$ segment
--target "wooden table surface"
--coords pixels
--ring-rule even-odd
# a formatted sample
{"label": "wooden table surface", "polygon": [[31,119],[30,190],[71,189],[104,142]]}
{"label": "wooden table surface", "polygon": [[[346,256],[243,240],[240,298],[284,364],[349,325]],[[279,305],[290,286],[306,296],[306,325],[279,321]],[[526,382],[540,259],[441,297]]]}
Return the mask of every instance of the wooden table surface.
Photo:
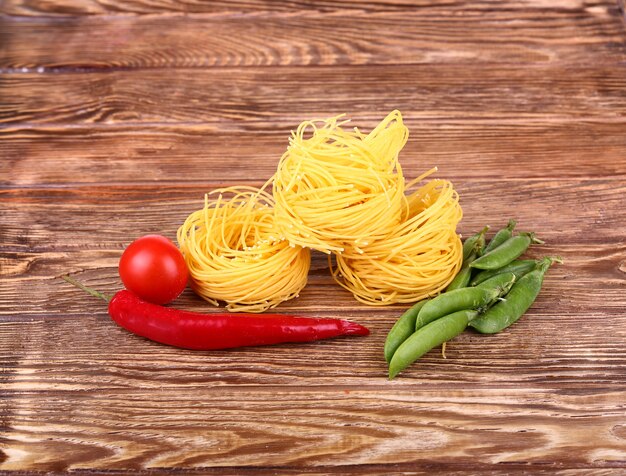
{"label": "wooden table surface", "polygon": [[[445,0],[310,1],[3,0],[0,10],[0,470],[113,472],[125,470],[223,474],[367,474],[487,472],[494,474],[623,474],[626,469],[626,33],[623,9],[613,0]],[[330,280],[324,256],[314,255],[309,284],[298,299],[281,305],[278,310],[313,316],[343,316],[371,327],[370,337],[215,352],[191,352],[154,344],[115,327],[101,303],[57,278],[66,272],[108,293],[121,288],[116,265],[124,247],[143,233],[162,233],[172,238],[187,214],[201,206],[204,193],[222,184],[260,184],[272,174],[293,128],[302,120],[345,113],[366,130],[394,108],[402,110],[412,135],[400,158],[409,178],[437,164],[439,177],[451,179],[460,193],[464,215],[458,231],[466,235],[489,223],[496,228],[512,218],[547,241],[529,255],[560,254],[566,263],[551,269],[536,304],[518,324],[495,336],[466,332],[448,346],[446,361],[434,350],[395,381],[388,381],[382,351],[385,334],[405,306],[374,308],[361,305]],[[203,312],[211,308],[187,290],[175,306]]]}

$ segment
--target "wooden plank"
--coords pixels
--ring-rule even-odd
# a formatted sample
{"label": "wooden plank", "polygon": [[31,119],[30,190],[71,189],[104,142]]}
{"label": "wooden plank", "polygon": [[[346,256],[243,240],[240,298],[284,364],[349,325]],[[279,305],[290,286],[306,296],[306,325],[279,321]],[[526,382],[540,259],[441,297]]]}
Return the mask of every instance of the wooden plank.
{"label": "wooden plank", "polygon": [[[111,294],[122,287],[117,274],[117,264],[123,248],[135,237],[148,233],[162,233],[175,240],[175,231],[188,213],[201,206],[202,193],[210,188],[147,187],[130,186],[74,189],[7,190],[0,195],[4,204],[0,254],[0,316],[27,320],[32,317],[103,312],[103,303],[86,298],[57,277],[63,274],[74,273],[92,286]],[[547,296],[559,305],[561,312],[574,316],[583,311],[587,320],[603,313],[617,314],[626,308],[622,289],[626,271],[626,249],[623,242],[623,225],[626,221],[626,210],[623,206],[624,181],[597,181],[520,181],[506,182],[472,181],[459,186],[466,214],[459,230],[466,236],[489,223],[496,229],[510,217],[518,218],[520,229],[533,229],[546,241],[547,245],[534,247],[528,256],[561,255],[567,264],[553,268],[554,289]],[[353,300],[351,295],[337,287],[328,274],[326,257],[315,253],[308,287],[301,294],[300,298],[282,305],[282,311],[314,312],[334,317],[339,313],[372,319],[375,324],[384,315],[388,327],[404,307],[400,305],[382,309],[364,307]],[[208,309],[206,304],[188,291],[178,302],[184,308],[200,311]],[[523,206],[519,204],[519,197],[525,197]],[[19,313],[14,305],[20,302]]]}
{"label": "wooden plank", "polygon": [[68,471],[93,468],[138,470],[172,468],[255,469],[273,473],[284,469],[321,472],[343,468],[368,470],[368,464],[380,470],[422,468],[458,470],[519,469],[532,473],[534,468],[552,469],[583,468],[625,468],[623,416],[615,411],[622,403],[622,393],[602,388],[590,395],[549,391],[524,385],[518,389],[472,391],[460,389],[423,391],[392,385],[374,390],[337,388],[326,392],[315,389],[256,388],[231,390],[207,385],[189,391],[174,389],[155,393],[150,390],[42,393],[29,391],[11,394],[11,402],[4,402],[6,419],[12,430],[3,441],[5,456],[0,469]]}
{"label": "wooden plank", "polygon": [[[35,316],[20,320],[3,319],[0,330],[3,339],[1,361],[5,372],[2,379],[3,393],[38,392],[83,392],[110,389],[153,389],[157,398],[161,390],[172,388],[188,391],[203,387],[262,387],[305,388],[318,387],[322,392],[344,387],[386,390],[387,368],[382,352],[386,334],[401,311],[375,318],[371,309],[353,312],[351,319],[367,325],[373,333],[367,338],[345,338],[305,344],[289,344],[222,351],[188,351],[160,345],[135,336],[117,327],[104,313],[60,316]],[[555,310],[553,295],[548,291],[556,279],[551,279],[534,307],[510,329],[493,336],[484,336],[468,330],[447,344],[445,360],[437,347],[407,369],[395,381],[402,387],[447,390],[513,389],[522,386],[546,388],[558,392],[592,393],[600,388],[626,392],[624,384],[626,360],[624,345],[626,319],[622,311],[611,313],[599,308],[591,319],[581,319],[579,315]],[[594,332],[601,325],[604,333]]]}
{"label": "wooden plank", "polygon": [[364,12],[275,15],[221,15],[216,17],[177,15],[103,17],[99,16],[51,18],[0,17],[3,42],[0,52],[0,71],[37,72],[72,70],[99,70],[111,68],[207,68],[241,66],[447,63],[468,64],[491,62],[515,64],[598,63],[624,60],[624,30],[613,3],[597,6],[579,5],[575,8],[559,8],[543,5],[521,9],[491,3],[489,9],[483,4],[432,6],[397,13],[384,11],[380,13]]}
{"label": "wooden plank", "polygon": [[611,0],[555,0],[548,2],[541,0],[504,0],[496,2],[485,0],[478,0],[470,4],[457,0],[434,2],[430,0],[370,0],[366,1],[354,0],[291,0],[278,2],[271,0],[218,0],[207,2],[200,0],[189,0],[182,2],[174,0],[6,0],[0,6],[0,12],[7,15],[30,16],[56,16],[135,15],[176,13],[213,15],[236,14],[255,14],[316,15],[335,12],[377,12],[381,11],[404,12],[418,9],[444,10],[465,9],[471,12],[476,11],[488,12],[498,8],[520,12],[537,10],[542,11],[558,10],[580,12],[615,8],[615,2]]}
{"label": "wooden plank", "polygon": [[[335,386],[339,380],[345,385],[364,386],[381,383],[371,379],[384,378],[386,370],[382,350],[386,334],[406,306],[396,305],[383,308],[363,306],[331,281],[321,256],[316,254],[308,284],[298,299],[282,304],[276,311],[310,316],[347,318],[368,326],[373,334],[366,338],[339,339],[304,345],[286,345],[213,352],[192,352],[159,345],[134,336],[114,325],[106,315],[106,305],[54,276],[83,266],[88,269],[74,275],[85,284],[110,294],[122,288],[116,267],[121,251],[23,254],[0,253],[4,270],[13,264],[12,275],[5,275],[0,283],[0,316],[0,357],[9,360],[19,355],[24,372],[4,384],[2,388],[81,391],[102,388],[197,386],[207,379],[223,385]],[[504,387],[533,382],[549,385],[570,385],[582,390],[587,385],[625,385],[626,353],[623,342],[626,337],[626,302],[623,291],[626,247],[622,246],[587,246],[561,245],[535,248],[528,256],[561,253],[566,263],[550,269],[538,300],[521,320],[505,332],[492,336],[482,336],[468,331],[448,345],[446,361],[435,350],[403,374],[402,381],[445,387],[449,380],[472,387],[477,384]],[[174,304],[177,308],[202,312],[217,311],[188,290]],[[30,259],[30,268],[17,270],[20,260]],[[294,360],[294,351],[307,357]],[[10,303],[21,302],[19,309]]]}
{"label": "wooden plank", "polygon": [[[123,287],[116,268],[123,250],[121,245],[109,250],[97,236],[92,236],[92,243],[82,245],[83,250],[54,250],[33,252],[0,250],[0,291],[4,299],[0,304],[0,314],[8,318],[73,315],[103,312],[105,308],[102,302],[90,298],[60,279],[61,275],[72,273],[91,286],[111,295]],[[546,255],[563,257],[566,264],[554,267],[550,273],[554,281],[547,297],[557,302],[563,313],[586,312],[592,318],[602,312],[613,314],[623,311],[626,307],[623,291],[626,268],[626,245],[619,243],[604,244],[572,243],[554,237],[547,245],[532,247],[526,256],[538,258]],[[320,312],[327,316],[336,316],[338,312],[373,318],[374,323],[379,317],[394,318],[407,306],[401,305],[380,308],[364,306],[355,301],[349,293],[338,287],[330,277],[326,256],[315,252],[307,286],[298,299],[280,305],[282,312]],[[176,301],[180,307],[201,312],[211,310],[211,306],[188,291]],[[15,302],[20,302],[19,311],[15,307]],[[572,299],[561,299],[565,294]]]}
{"label": "wooden plank", "polygon": [[24,74],[6,75],[0,83],[0,95],[9,98],[0,108],[0,124],[78,124],[179,123],[219,125],[225,123],[239,127],[252,122],[263,127],[291,127],[303,120],[348,112],[358,123],[367,127],[394,108],[402,108],[408,120],[416,122],[428,119],[448,120],[461,119],[528,122],[537,119],[558,121],[607,117],[623,119],[626,114],[624,91],[626,87],[626,62],[609,67],[547,66],[524,67],[467,65],[462,67],[446,64],[336,67],[320,68],[283,67],[278,75],[273,68],[226,68],[214,70],[170,70],[167,75],[158,70],[116,71],[103,73],[38,75]]}
{"label": "wooden plank", "polygon": [[[87,249],[120,249],[136,236],[156,232],[172,236],[188,214],[202,207],[204,193],[214,189],[218,182],[180,187],[166,185],[88,186],[73,188],[7,189],[0,191],[0,199],[3,203],[0,233],[2,250],[19,252],[65,251]],[[626,209],[623,205],[626,183],[622,178],[589,180],[579,179],[563,180],[555,179],[502,181],[475,179],[455,182],[465,214],[459,231],[466,233],[475,231],[487,224],[498,225],[513,217],[517,219],[521,228],[534,230],[551,243],[582,244],[618,244],[623,242],[623,225],[626,221]],[[234,185],[238,183],[225,180],[220,185]],[[107,223],[105,234],[101,228]]]}
{"label": "wooden plank", "polygon": [[[43,185],[92,184],[140,183],[201,184],[211,182],[217,177],[234,182],[260,181],[274,174],[279,159],[287,148],[289,132],[298,124],[272,126],[268,123],[265,130],[220,130],[210,125],[186,126],[171,125],[138,127],[112,126],[106,128],[45,126],[5,130],[0,141],[0,187],[27,187]],[[626,121],[608,119],[599,121],[508,123],[493,121],[409,121],[410,139],[400,156],[405,176],[413,177],[434,166],[438,166],[440,176],[456,181],[494,177],[505,180],[548,178],[590,178],[617,177],[626,175]]]}

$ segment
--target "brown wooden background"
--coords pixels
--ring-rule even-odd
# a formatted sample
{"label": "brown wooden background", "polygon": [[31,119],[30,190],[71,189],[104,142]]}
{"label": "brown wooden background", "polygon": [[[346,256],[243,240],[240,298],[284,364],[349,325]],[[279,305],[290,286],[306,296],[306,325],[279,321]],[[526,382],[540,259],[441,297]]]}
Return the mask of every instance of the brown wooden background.
{"label": "brown wooden background", "polygon": [[[0,470],[64,471],[125,470],[255,474],[456,472],[617,474],[626,470],[626,39],[622,10],[614,0],[423,0],[329,1],[3,0],[0,12]],[[153,344],[124,332],[110,321],[102,304],[54,277],[69,271],[88,284],[109,292],[120,288],[116,265],[123,248],[134,238],[153,231],[172,237],[188,213],[200,207],[204,192],[221,184],[259,184],[271,175],[293,128],[304,119],[346,112],[366,130],[394,108],[402,109],[412,136],[400,158],[409,177],[438,164],[441,176],[453,180],[461,195],[465,216],[459,230],[466,235],[489,223],[495,228],[516,217],[521,229],[534,230],[548,243],[531,254],[561,254],[566,264],[552,269],[536,305],[516,326],[489,338],[467,332],[448,346],[446,361],[434,350],[399,379],[388,383],[382,350],[385,334],[404,307],[367,308],[331,282],[322,257],[315,256],[310,283],[300,298],[278,308],[314,316],[343,316],[370,326],[370,338],[214,352],[190,352]],[[175,305],[185,309],[209,310],[188,291]]]}

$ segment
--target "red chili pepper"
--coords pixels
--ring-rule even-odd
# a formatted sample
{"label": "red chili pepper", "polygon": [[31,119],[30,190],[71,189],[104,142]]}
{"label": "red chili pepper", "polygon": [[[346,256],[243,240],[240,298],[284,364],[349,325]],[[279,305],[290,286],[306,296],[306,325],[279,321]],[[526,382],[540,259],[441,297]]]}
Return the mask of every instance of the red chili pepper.
{"label": "red chili pepper", "polygon": [[109,314],[117,324],[133,333],[161,343],[189,349],[205,350],[264,345],[292,342],[306,342],[346,335],[368,335],[370,330],[358,324],[340,319],[298,317],[290,315],[268,314],[227,314],[223,313],[203,314],[164,307],[144,301],[129,291],[124,290],[116,293],[109,303]]}
{"label": "red chili pepper", "polygon": [[[135,334],[157,342],[183,348],[199,350],[211,350],[237,347],[266,345],[293,342],[306,342],[348,335],[369,335],[369,329],[356,323],[340,319],[299,317],[291,315],[271,314],[230,314],[222,313],[204,314],[164,307],[144,301],[129,291],[123,290],[116,293],[109,301],[109,314],[118,325]],[[71,278],[63,278],[96,296],[108,300],[106,296],[82,285]]]}

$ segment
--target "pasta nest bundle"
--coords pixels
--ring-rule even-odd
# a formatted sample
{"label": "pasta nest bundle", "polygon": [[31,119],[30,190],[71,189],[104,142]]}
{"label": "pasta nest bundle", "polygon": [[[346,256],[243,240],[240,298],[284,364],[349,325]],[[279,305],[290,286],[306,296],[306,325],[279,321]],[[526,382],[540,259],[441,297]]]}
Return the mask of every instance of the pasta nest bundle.
{"label": "pasta nest bundle", "polygon": [[460,269],[462,261],[462,243],[455,229],[462,216],[458,195],[450,182],[443,180],[431,180],[408,197],[406,213],[402,222],[387,236],[359,249],[353,247],[340,254],[334,253],[334,260],[329,256],[329,265],[335,281],[353,294],[358,301],[371,305],[385,305],[400,302],[415,302],[440,292],[449,284]]}
{"label": "pasta nest bundle", "polygon": [[275,201],[275,224],[290,243],[327,253],[343,251],[348,244],[358,246],[391,233],[400,223],[405,202],[404,191],[404,179],[397,155],[408,140],[408,130],[402,121],[400,111],[394,111],[366,136],[355,129],[351,131],[342,129],[343,123],[337,121],[341,116],[322,121],[307,121],[302,123],[290,139],[289,147],[281,159],[273,179],[273,194]]}
{"label": "pasta nest bundle", "polygon": [[369,305],[383,305],[401,302],[414,302],[437,293],[446,287],[460,269],[462,258],[462,245],[455,229],[462,216],[458,195],[449,181],[432,179],[411,194],[405,192],[437,170],[433,168],[407,184],[397,157],[409,138],[400,111],[393,111],[369,134],[342,128],[341,116],[322,121],[304,121],[294,133],[273,177],[259,189],[252,187],[232,187],[215,190],[205,197],[204,208],[191,214],[178,231],[178,241],[190,271],[192,287],[201,297],[214,304],[224,300],[231,311],[261,312],[297,296],[306,283],[310,264],[310,249],[327,253],[332,276],[338,284],[353,293],[356,299]]}
{"label": "pasta nest bundle", "polygon": [[[297,296],[306,283],[310,264],[310,250],[291,244],[280,234],[275,225],[272,196],[263,190],[252,187],[230,187],[216,190],[205,196],[204,208],[191,214],[177,232],[178,242],[190,272],[191,286],[196,293],[217,306],[219,301],[225,301],[230,311],[261,312]],[[209,199],[209,195],[216,194],[217,198]]]}
{"label": "pasta nest bundle", "polygon": [[276,225],[292,244],[328,253],[331,272],[336,282],[353,293],[357,300],[372,305],[384,305],[399,302],[413,302],[441,291],[460,269],[462,258],[461,241],[455,229],[462,216],[458,195],[449,181],[432,180],[408,196],[404,192],[437,170],[429,171],[407,184],[398,160],[399,153],[408,140],[408,132],[399,111],[392,111],[370,134],[364,135],[357,129],[346,131],[337,119],[303,122],[292,136],[288,150],[282,157],[273,180]]}

